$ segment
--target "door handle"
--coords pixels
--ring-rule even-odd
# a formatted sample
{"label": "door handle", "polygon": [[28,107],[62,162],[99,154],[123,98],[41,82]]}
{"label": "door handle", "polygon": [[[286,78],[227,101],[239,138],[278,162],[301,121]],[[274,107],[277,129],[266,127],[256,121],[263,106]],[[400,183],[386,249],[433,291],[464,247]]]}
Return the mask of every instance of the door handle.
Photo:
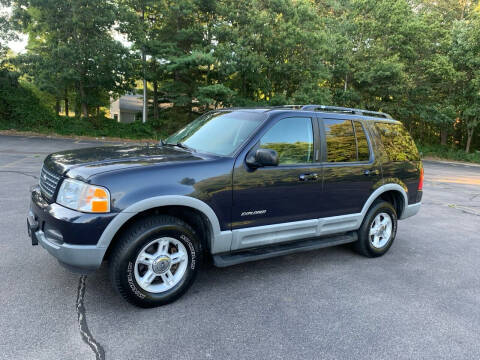
{"label": "door handle", "polygon": [[318,178],[318,174],[316,173],[306,173],[308,174],[303,174],[299,175],[299,181],[310,181],[317,180]]}
{"label": "door handle", "polygon": [[370,170],[368,169],[364,171],[364,175],[367,176],[375,176],[379,175],[379,171],[375,169],[374,170]]}

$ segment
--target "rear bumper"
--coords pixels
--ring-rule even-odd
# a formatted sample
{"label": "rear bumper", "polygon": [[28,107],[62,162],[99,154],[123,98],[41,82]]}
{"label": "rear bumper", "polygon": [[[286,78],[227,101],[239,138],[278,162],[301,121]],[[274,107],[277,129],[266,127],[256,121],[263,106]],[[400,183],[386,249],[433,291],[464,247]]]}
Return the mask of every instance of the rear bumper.
{"label": "rear bumper", "polygon": [[418,202],[418,203],[407,205],[407,206],[403,212],[401,217],[400,219],[402,220],[410,217],[416,215],[419,211],[421,206],[421,202]]}
{"label": "rear bumper", "polygon": [[87,214],[68,209],[56,204],[48,204],[41,196],[37,186],[32,191],[32,195],[29,212],[27,218],[27,229],[33,245],[39,244],[58,260],[62,265],[72,271],[80,273],[88,273],[100,267],[107,248],[98,247],[97,243],[104,230],[116,214]]}

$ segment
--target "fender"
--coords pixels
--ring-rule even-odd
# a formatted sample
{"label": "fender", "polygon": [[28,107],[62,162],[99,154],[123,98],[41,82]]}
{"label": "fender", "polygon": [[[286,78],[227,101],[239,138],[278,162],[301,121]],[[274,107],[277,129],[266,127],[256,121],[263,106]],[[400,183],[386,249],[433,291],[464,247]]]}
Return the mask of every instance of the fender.
{"label": "fender", "polygon": [[369,197],[363,207],[361,212],[362,218],[361,216],[362,221],[367,212],[371,205],[381,194],[385,192],[394,190],[400,192],[403,197],[403,204],[402,215],[403,215],[408,205],[408,198],[407,194],[405,190],[401,185],[394,183],[390,183],[381,186],[374,191]]}
{"label": "fender", "polygon": [[232,236],[231,231],[221,231],[218,218],[215,213],[209,205],[202,201],[188,196],[174,195],[166,195],[151,198],[140,201],[131,205],[122,211],[111,221],[102,234],[97,244],[97,248],[107,249],[119,229],[131,218],[141,212],[158,207],[167,206],[186,206],[197,210],[201,212],[208,218],[210,225],[210,229],[212,236],[210,243],[212,253],[219,252],[224,252],[229,250]]}

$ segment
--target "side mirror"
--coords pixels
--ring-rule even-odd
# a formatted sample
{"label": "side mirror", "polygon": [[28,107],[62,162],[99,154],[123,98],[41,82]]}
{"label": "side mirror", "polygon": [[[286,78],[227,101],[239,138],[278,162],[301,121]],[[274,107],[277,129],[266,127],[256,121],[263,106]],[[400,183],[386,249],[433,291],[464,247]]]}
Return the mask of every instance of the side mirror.
{"label": "side mirror", "polygon": [[255,168],[267,166],[277,166],[279,161],[277,151],[270,149],[260,148],[256,150],[253,150],[247,155],[246,162],[248,166]]}

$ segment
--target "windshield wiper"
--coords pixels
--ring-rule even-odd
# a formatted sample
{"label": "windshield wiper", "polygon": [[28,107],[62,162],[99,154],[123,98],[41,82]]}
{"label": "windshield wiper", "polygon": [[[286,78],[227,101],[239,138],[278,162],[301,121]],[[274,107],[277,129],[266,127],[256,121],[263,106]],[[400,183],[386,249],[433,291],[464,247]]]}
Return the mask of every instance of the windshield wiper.
{"label": "windshield wiper", "polygon": [[181,142],[177,142],[176,145],[177,146],[184,149],[194,152],[196,151],[196,150],[192,148]]}
{"label": "windshield wiper", "polygon": [[179,147],[186,150],[193,152],[197,152],[196,151],[195,149],[190,147],[183,143],[182,142],[172,143],[163,142],[162,145],[163,146],[170,146]]}

